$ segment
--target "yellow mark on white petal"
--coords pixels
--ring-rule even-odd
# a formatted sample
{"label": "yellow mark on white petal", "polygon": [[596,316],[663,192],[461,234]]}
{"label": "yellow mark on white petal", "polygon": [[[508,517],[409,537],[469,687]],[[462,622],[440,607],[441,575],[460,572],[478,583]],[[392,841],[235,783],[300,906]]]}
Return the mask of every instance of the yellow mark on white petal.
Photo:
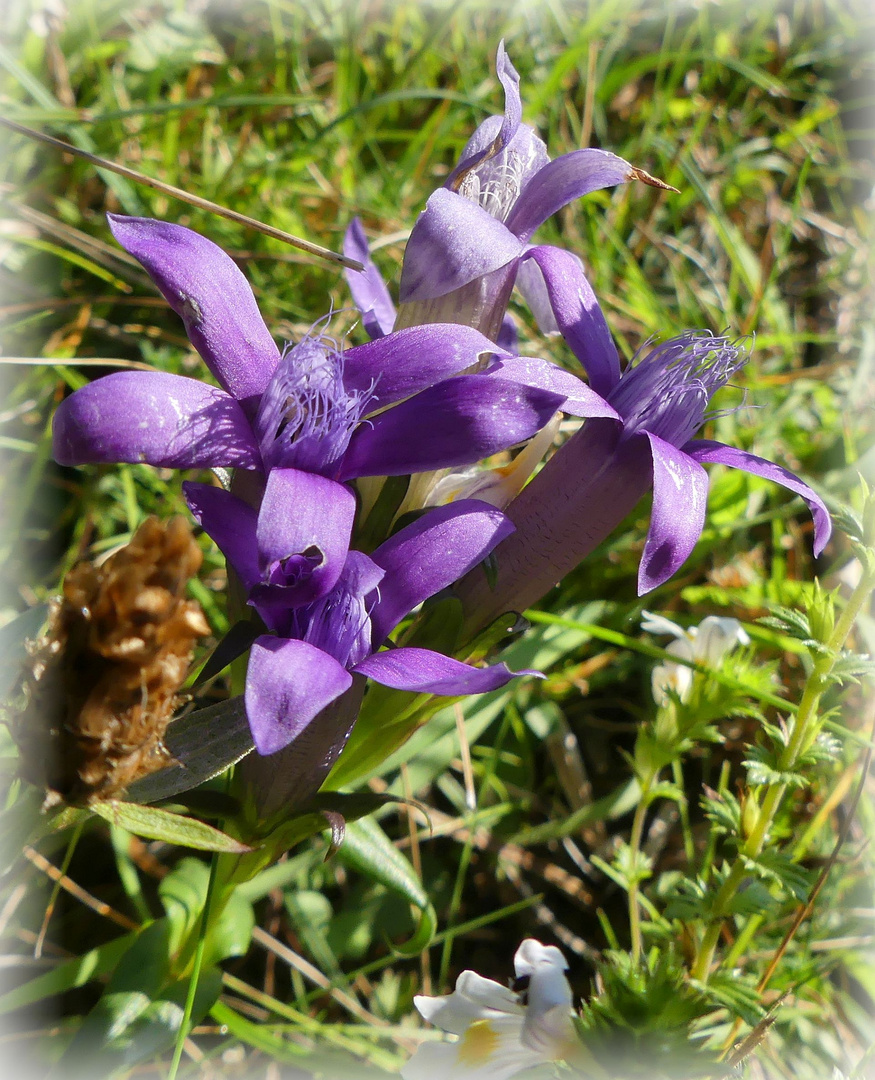
{"label": "yellow mark on white petal", "polygon": [[489,1060],[494,1054],[498,1044],[499,1036],[492,1026],[490,1020],[480,1020],[471,1024],[461,1037],[458,1046],[458,1055],[459,1063],[465,1065],[479,1065]]}

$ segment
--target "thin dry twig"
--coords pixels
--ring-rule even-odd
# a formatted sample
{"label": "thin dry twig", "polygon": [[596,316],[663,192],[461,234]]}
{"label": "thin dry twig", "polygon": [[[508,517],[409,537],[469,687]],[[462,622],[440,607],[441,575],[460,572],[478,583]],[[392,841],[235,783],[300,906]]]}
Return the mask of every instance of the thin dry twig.
{"label": "thin dry twig", "polygon": [[0,124],[18,133],[45,143],[63,151],[80,157],[97,167],[109,170],[160,192],[256,230],[322,259],[359,271],[365,269],[360,262],[300,238],[243,214],[221,206],[207,199],[80,149],[73,145],[0,116]]}
{"label": "thin dry twig", "polygon": [[23,854],[32,864],[61,886],[64,890],[101,916],[109,919],[124,929],[129,930],[137,929],[139,924],[94,896],[75,882],[61,871],[34,848],[28,845],[24,847]]}

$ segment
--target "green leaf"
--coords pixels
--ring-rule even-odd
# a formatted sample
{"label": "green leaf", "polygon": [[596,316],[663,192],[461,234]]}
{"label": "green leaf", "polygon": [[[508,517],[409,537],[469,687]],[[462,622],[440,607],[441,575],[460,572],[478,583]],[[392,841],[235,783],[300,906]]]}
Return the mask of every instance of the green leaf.
{"label": "green leaf", "polygon": [[137,930],[93,949],[79,957],[63,962],[54,969],[4,993],[0,998],[0,1016],[5,1014],[84,985],[90,981],[104,977],[113,969],[141,932]]}
{"label": "green leaf", "polygon": [[355,544],[356,549],[369,553],[388,537],[391,525],[407,493],[410,481],[410,476],[386,477],[381,487],[376,500],[367,517],[356,533]]}
{"label": "green leaf", "polygon": [[164,741],[168,749],[179,763],[145,777],[130,786],[127,796],[128,802],[151,803],[166,799],[197,786],[221,773],[252,750],[253,745],[242,695],[206,708],[195,710],[172,722],[167,731]]}
{"label": "green leaf", "polygon": [[740,1017],[744,1022],[753,1027],[767,1014],[753,980],[749,978],[741,977],[736,973],[728,974],[715,973],[706,985],[691,979],[690,985],[699,991],[716,1004],[729,1009],[731,1015]]}
{"label": "green leaf", "polygon": [[758,624],[769,627],[796,639],[804,641],[811,639],[812,633],[807,614],[779,605],[772,605],[772,615],[757,619]]}
{"label": "green leaf", "polygon": [[[186,857],[159,884],[159,894],[172,930],[171,952],[175,955],[193,935],[205,905],[209,880],[209,867],[196,857]],[[248,950],[255,921],[251,902],[239,891],[235,890],[229,895],[225,895],[218,910],[211,909],[211,917],[208,931],[204,963],[208,966],[232,956],[244,955]]]}
{"label": "green leaf", "polygon": [[[173,934],[169,919],[161,919],[144,929],[132,946],[121,959],[102,997],[81,1026],[50,1076],[60,1079],[66,1075],[106,1075],[134,1065],[173,1045],[181,1026],[189,979],[174,979],[171,974],[170,944]],[[215,969],[201,972],[191,1019],[196,1023],[209,1011],[221,992],[221,973]]]}
{"label": "green leaf", "polygon": [[[290,1039],[274,1031],[272,1026],[262,1023],[256,1023],[247,1019],[221,1001],[216,1001],[210,1009],[212,1018],[242,1043],[253,1047],[268,1056],[270,1060],[275,1061],[280,1064],[300,1065],[307,1051]],[[301,1073],[296,1070],[297,1075],[307,1075]]]}
{"label": "green leaf", "polygon": [[250,852],[252,848],[199,820],[180,815],[155,807],[119,801],[109,801],[92,804],[90,808],[95,814],[135,835],[149,839],[155,839],[200,850],[233,853]]}
{"label": "green leaf", "polygon": [[38,637],[48,615],[48,604],[40,604],[21,613],[0,629],[0,701],[6,700],[13,691],[21,673],[22,667],[28,656],[27,642]]}
{"label": "green leaf", "polygon": [[345,839],[337,854],[339,860],[403,896],[422,913],[415,935],[402,946],[392,945],[393,949],[403,955],[416,955],[429,945],[434,936],[437,926],[437,917],[427,895],[412,866],[391,842],[377,822],[370,818],[364,818],[347,826]]}
{"label": "green leaf", "polygon": [[44,793],[29,785],[24,786],[16,802],[0,815],[0,873],[6,873],[20,856],[24,846],[34,844],[44,837],[72,826],[87,817],[87,811],[71,807],[57,807],[46,813],[41,810],[44,800]]}

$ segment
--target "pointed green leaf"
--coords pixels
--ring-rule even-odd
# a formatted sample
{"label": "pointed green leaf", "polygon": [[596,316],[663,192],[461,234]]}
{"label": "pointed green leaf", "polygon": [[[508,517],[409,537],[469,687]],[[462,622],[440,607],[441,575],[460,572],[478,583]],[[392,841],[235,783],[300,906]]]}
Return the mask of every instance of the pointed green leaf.
{"label": "pointed green leaf", "polygon": [[64,962],[52,970],[36,977],[0,996],[0,1016],[5,1014],[84,985],[90,981],[104,977],[115,967],[139,934],[139,930],[122,936],[95,948],[80,956]]}
{"label": "pointed green leaf", "polygon": [[411,864],[398,850],[373,818],[364,818],[347,826],[345,838],[336,856],[344,863],[403,896],[422,913],[415,935],[402,946],[392,945],[393,949],[403,955],[416,955],[429,945],[436,931],[437,918],[429,899]]}
{"label": "pointed green leaf", "polygon": [[241,853],[251,851],[250,847],[199,820],[172,813],[160,808],[119,801],[109,801],[93,804],[90,808],[94,813],[140,837],[159,840],[201,850],[231,853]]}
{"label": "pointed green leaf", "polygon": [[[195,931],[206,901],[210,872],[207,864],[192,856],[182,859],[159,884],[159,894],[172,929],[171,952],[175,955]],[[254,925],[254,915],[251,902],[236,889],[230,896],[226,896],[220,907],[212,906],[204,963],[208,965],[219,962],[227,957],[243,955],[248,950]]]}
{"label": "pointed green leaf", "polygon": [[169,798],[195,787],[221,773],[252,750],[253,744],[242,697],[238,696],[209,707],[192,711],[170,724],[164,740],[165,744],[178,763],[145,777],[130,786],[127,797],[130,802],[151,803]]}

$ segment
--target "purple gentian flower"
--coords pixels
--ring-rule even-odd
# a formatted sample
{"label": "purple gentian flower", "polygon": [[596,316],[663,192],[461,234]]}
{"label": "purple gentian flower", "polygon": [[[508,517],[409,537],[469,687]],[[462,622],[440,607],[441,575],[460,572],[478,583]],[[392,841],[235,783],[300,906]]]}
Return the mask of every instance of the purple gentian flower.
{"label": "purple gentian flower", "polygon": [[[309,337],[281,355],[259,312],[250,287],[230,257],[209,240],[181,226],[154,220],[109,216],[118,242],[144,265],[175,311],[183,318],[189,336],[222,388],[171,373],[139,371],[114,373],[84,387],[60,404],[53,422],[53,453],[60,464],[139,462],[174,468],[237,468],[265,473],[275,467],[294,467],[342,481],[369,475],[398,475],[468,464],[528,438],[548,422],[563,400],[562,390],[525,382],[509,355],[507,369],[485,380],[482,374],[459,375],[483,354],[507,356],[474,328],[447,324],[414,327],[341,353],[326,337]],[[405,397],[410,399],[361,423],[368,411]]]}
{"label": "purple gentian flower", "polygon": [[497,550],[497,581],[493,590],[472,575],[461,587],[471,630],[512,609],[521,610],[535,602],[600,543],[633,508],[649,487],[653,489],[653,512],[638,575],[639,595],[654,589],[675,573],[689,556],[704,527],[708,485],[704,464],[720,463],[772,480],[804,498],[814,518],[814,554],[821,553],[831,534],[831,520],[821,497],[788,470],[753,454],[714,441],[692,438],[708,417],[709,400],[747,360],[744,349],[723,337],[690,332],[655,346],[641,360],[621,373],[619,358],[602,312],[575,256],[552,247],[536,247],[527,253],[543,274],[557,324],[599,393],[592,395],[598,409],[506,508],[517,529]]}
{"label": "purple gentian flower", "polygon": [[[405,251],[400,284],[401,306],[395,321],[390,299],[370,261],[362,232],[352,229],[347,235],[344,251],[367,264],[366,272],[346,274],[368,331],[446,321],[474,326],[491,339],[505,343],[500,336],[508,301],[530,239],[539,226],[565,205],[595,190],[637,179],[658,187],[668,187],[612,153],[592,148],[574,151],[551,161],[544,143],[532,128],[521,122],[522,109],[518,76],[501,43],[497,53],[496,71],[505,93],[504,116],[491,116],[477,128],[443,187],[434,192],[414,225]],[[533,310],[543,306],[536,298],[544,290],[534,267],[528,267],[518,284],[532,299]]]}
{"label": "purple gentian flower", "polygon": [[[415,607],[477,565],[513,529],[501,511],[473,499],[432,510],[385,541],[370,555],[346,549],[347,515],[354,509],[337,496],[345,487],[327,481],[321,499],[309,488],[301,501],[302,472],[280,469],[271,471],[260,513],[222,488],[188,482],[183,486],[193,515],[220,547],[246,588],[250,602],[272,633],[260,636],[251,648],[244,699],[256,749],[263,755],[277,753],[301,735],[314,718],[349,689],[358,674],[394,688],[438,695],[463,695],[497,689],[515,676],[504,664],[477,669],[428,649],[409,647],[380,649],[391,632]],[[328,739],[335,757],[348,736],[348,729]]]}

